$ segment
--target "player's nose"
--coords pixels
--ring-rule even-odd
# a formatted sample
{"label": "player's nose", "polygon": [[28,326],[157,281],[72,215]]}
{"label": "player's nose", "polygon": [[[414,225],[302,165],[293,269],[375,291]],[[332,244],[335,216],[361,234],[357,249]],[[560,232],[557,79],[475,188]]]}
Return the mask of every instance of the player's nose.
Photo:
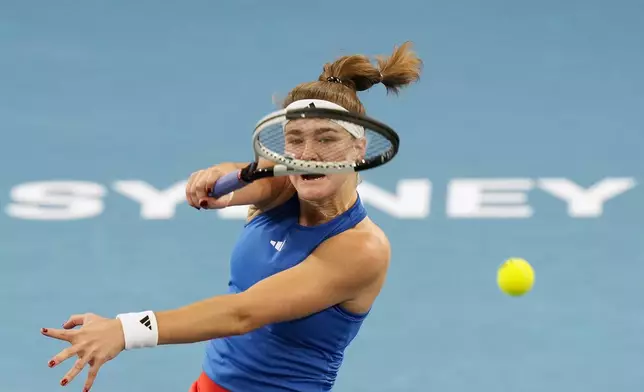
{"label": "player's nose", "polygon": [[307,140],[304,145],[300,159],[304,160],[317,161],[318,159],[318,154],[315,148],[314,143],[313,141],[309,140]]}

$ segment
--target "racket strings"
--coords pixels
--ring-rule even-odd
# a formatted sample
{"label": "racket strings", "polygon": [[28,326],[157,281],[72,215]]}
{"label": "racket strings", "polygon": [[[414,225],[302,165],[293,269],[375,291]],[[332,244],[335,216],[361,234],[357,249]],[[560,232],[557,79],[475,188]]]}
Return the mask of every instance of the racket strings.
{"label": "racket strings", "polygon": [[376,159],[392,151],[394,147],[390,140],[378,132],[365,128],[363,137],[357,139],[348,132],[337,126],[326,126],[322,125],[311,127],[284,127],[281,123],[261,130],[258,136],[258,141],[265,152],[273,156],[309,162],[314,165],[321,164],[349,164]]}

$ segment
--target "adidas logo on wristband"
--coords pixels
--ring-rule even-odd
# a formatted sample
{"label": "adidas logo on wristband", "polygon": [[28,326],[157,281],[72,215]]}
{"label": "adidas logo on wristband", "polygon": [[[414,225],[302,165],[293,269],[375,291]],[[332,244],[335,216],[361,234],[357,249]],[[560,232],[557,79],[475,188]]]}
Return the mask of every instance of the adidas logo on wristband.
{"label": "adidas logo on wristband", "polygon": [[126,350],[136,349],[148,347],[155,347],[158,343],[158,329],[155,314],[151,311],[120,314],[116,317],[121,321],[124,337]]}
{"label": "adidas logo on wristband", "polygon": [[152,330],[152,327],[149,315],[146,315],[145,317],[138,321],[145,326],[150,330]]}

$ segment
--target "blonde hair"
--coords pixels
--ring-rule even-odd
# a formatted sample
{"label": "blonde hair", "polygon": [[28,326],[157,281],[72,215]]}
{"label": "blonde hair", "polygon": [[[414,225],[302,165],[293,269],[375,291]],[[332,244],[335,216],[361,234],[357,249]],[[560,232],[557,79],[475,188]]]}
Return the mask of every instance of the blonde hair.
{"label": "blonde hair", "polygon": [[359,54],[340,57],[334,62],[325,64],[322,72],[316,81],[299,84],[289,92],[282,103],[283,108],[295,101],[303,99],[323,99],[337,104],[352,112],[365,114],[365,109],[356,92],[367,90],[377,84],[381,83],[386,87],[387,93],[397,94],[401,88],[419,80],[423,63],[411,49],[411,42],[406,42],[400,46],[395,48],[390,57],[376,56],[377,66],[374,66],[367,56]]}

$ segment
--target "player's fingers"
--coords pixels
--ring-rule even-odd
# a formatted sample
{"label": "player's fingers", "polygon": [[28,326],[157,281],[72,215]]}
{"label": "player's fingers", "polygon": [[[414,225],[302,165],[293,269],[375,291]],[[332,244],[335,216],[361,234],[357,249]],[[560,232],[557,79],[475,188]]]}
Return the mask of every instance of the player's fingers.
{"label": "player's fingers", "polygon": [[196,190],[196,183],[198,178],[202,171],[201,169],[200,171],[194,172],[190,177],[186,186],[186,198],[189,204],[195,208],[199,208],[199,201],[196,195],[195,188]]}
{"label": "player's fingers", "polygon": [[198,199],[199,206],[203,208],[209,208],[209,201],[208,190],[212,188],[213,184],[220,175],[219,170],[212,168],[207,170],[203,171],[198,178],[195,191],[196,191],[196,196]]}
{"label": "player's fingers", "polygon": [[197,207],[200,207],[199,203],[200,199],[200,188],[203,188],[203,184],[204,184],[203,178],[206,174],[206,170],[201,170],[196,176],[194,180],[193,181],[191,188],[191,198],[192,196],[194,202]]}
{"label": "player's fingers", "polygon": [[208,195],[212,192],[214,185],[214,184],[221,176],[221,172],[217,170],[217,171],[213,170],[209,170],[206,175],[205,178],[205,188],[204,190],[206,194],[206,196],[211,197]]}
{"label": "player's fingers", "polygon": [[64,386],[71,382],[83,369],[87,363],[87,360],[84,358],[78,358],[75,362],[73,366],[65,375],[61,380],[60,383],[63,387]]}
{"label": "player's fingers", "polygon": [[197,175],[198,171],[197,172],[193,172],[188,179],[186,183],[185,190],[185,194],[186,200],[188,204],[194,207],[198,207],[194,204],[194,201],[192,197],[192,192],[191,192],[194,181]]}
{"label": "player's fingers", "polygon": [[46,336],[61,340],[64,340],[70,342],[74,335],[75,331],[66,330],[62,329],[54,329],[42,328],[41,333]]}
{"label": "player's fingers", "polygon": [[95,360],[92,362],[90,362],[90,365],[85,384],[83,391],[88,392],[91,388],[97,376],[98,372],[100,368],[105,362],[104,360]]}
{"label": "player's fingers", "polygon": [[58,365],[73,356],[77,355],[80,350],[80,346],[74,345],[64,349],[56,355],[49,361],[48,366],[53,367]]}
{"label": "player's fingers", "polygon": [[221,200],[213,197],[209,196],[210,193],[214,188],[215,183],[222,177],[222,173],[219,171],[212,171],[207,174],[206,180],[206,197],[200,200],[203,204],[205,201],[207,208],[220,208],[225,204]]}
{"label": "player's fingers", "polygon": [[63,325],[63,328],[67,329],[71,329],[77,326],[85,324],[86,316],[85,314],[76,314],[71,316],[70,316],[68,320],[67,319]]}

